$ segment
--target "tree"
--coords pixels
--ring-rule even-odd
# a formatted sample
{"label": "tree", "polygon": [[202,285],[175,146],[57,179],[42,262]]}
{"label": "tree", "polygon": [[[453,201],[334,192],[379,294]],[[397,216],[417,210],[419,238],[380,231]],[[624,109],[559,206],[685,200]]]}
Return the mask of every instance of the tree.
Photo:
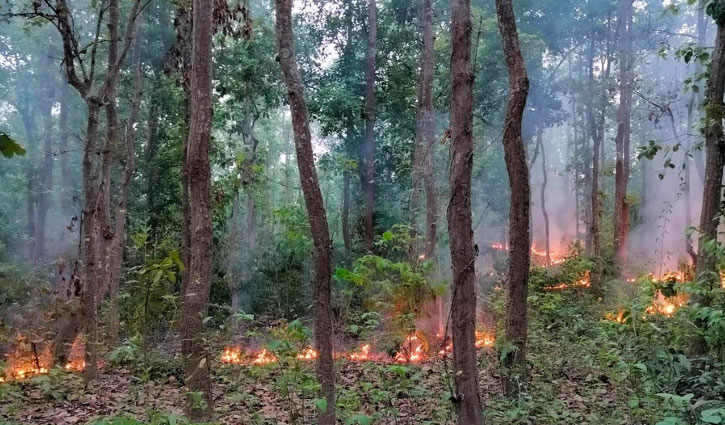
{"label": "tree", "polygon": [[450,124],[451,145],[450,198],[447,213],[452,265],[453,287],[451,310],[455,388],[454,398],[459,424],[483,424],[477,373],[475,342],[476,291],[475,284],[475,251],[473,239],[471,203],[471,175],[473,163],[473,142],[472,138],[473,116],[473,74],[471,64],[471,19],[470,0],[451,0],[451,45],[452,49],[450,66],[451,80],[451,101]]}
{"label": "tree", "polygon": [[374,241],[374,213],[375,191],[375,80],[376,66],[375,62],[376,54],[377,28],[377,11],[376,0],[368,0],[368,44],[366,56],[365,79],[365,104],[364,108],[365,130],[365,135],[363,149],[364,169],[362,173],[365,208],[363,221],[364,229],[364,242],[367,250],[372,252]]}
{"label": "tree", "polygon": [[[433,85],[435,61],[435,52],[433,26],[432,0],[423,0],[423,7],[421,11],[421,26],[423,42],[422,46],[420,75],[417,111],[416,136],[414,150],[411,203],[411,224],[414,234],[413,243],[417,246],[416,238],[418,227],[417,221],[420,205],[421,179],[425,188],[426,209],[425,242],[424,257],[431,260],[435,253],[437,224],[437,210],[436,187],[434,178],[435,130],[435,113],[433,101]],[[417,247],[414,251],[414,257],[419,256]]]}
{"label": "tree", "polygon": [[308,109],[304,94],[304,88],[294,52],[291,14],[292,0],[275,0],[276,14],[275,30],[277,38],[278,56],[285,84],[287,88],[293,128],[296,154],[301,184],[312,235],[314,248],[314,297],[315,347],[318,353],[317,364],[317,376],[322,388],[322,395],[326,402],[326,408],[320,410],[317,421],[321,425],[335,425],[335,401],[334,368],[332,353],[331,263],[331,244],[326,213],[315,167],[308,117]]}
{"label": "tree", "polygon": [[[722,98],[725,94],[725,11],[725,1],[717,0],[710,9],[717,24],[715,46],[712,53],[706,92],[706,111],[707,123],[705,130],[705,176],[700,220],[698,252],[696,274],[702,286],[696,294],[695,301],[702,306],[709,306],[711,302],[710,292],[720,281],[715,258],[709,245],[717,240],[722,198],[723,158],[725,154],[725,145],[722,124],[725,105]],[[707,344],[703,336],[699,336],[693,345],[693,353],[704,354],[707,350]],[[701,318],[697,323],[702,329],[707,325]]]}
{"label": "tree", "polygon": [[525,375],[525,368],[527,333],[527,302],[529,271],[531,262],[529,218],[530,212],[530,183],[521,126],[529,88],[529,81],[520,47],[516,23],[511,0],[496,0],[497,17],[509,74],[509,94],[504,122],[503,141],[505,158],[509,180],[511,199],[509,216],[510,238],[508,307],[506,325],[506,340],[515,346],[515,350],[506,356],[504,363],[511,371],[505,382],[507,394],[514,394],[518,392],[518,383],[511,374]]}
{"label": "tree", "polygon": [[632,52],[632,35],[631,31],[633,8],[633,0],[620,0],[618,14],[619,71],[619,94],[620,98],[617,115],[618,122],[616,139],[615,190],[614,203],[615,207],[613,228],[614,232],[614,259],[620,273],[624,271],[626,264],[628,248],[629,218],[629,207],[627,197],[627,188],[630,172],[630,141],[631,121],[632,85],[630,73]]}
{"label": "tree", "polygon": [[213,238],[211,192],[211,171],[209,155],[211,140],[212,110],[212,45],[214,4],[204,0],[193,0],[192,59],[190,89],[190,122],[187,147],[186,165],[188,174],[188,187],[190,243],[189,248],[188,280],[182,296],[182,352],[186,359],[185,373],[187,385],[190,391],[187,408],[189,418],[196,422],[210,419],[213,407],[211,380],[209,374],[210,361],[205,347],[203,334],[204,328],[203,319],[207,313],[212,277],[212,246]]}

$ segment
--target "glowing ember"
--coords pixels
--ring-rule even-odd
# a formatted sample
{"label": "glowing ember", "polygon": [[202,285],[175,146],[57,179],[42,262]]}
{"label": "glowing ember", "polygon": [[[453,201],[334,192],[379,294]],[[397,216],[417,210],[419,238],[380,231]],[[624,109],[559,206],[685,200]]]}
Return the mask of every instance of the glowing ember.
{"label": "glowing ember", "polygon": [[400,347],[400,351],[396,354],[393,360],[397,363],[418,363],[424,361],[428,352],[427,345],[417,332],[408,336]]}
{"label": "glowing ember", "polygon": [[312,360],[316,359],[318,355],[316,351],[314,349],[310,348],[305,348],[297,355],[297,359],[304,360]]}
{"label": "glowing ember", "polygon": [[358,351],[353,351],[349,356],[350,360],[355,361],[370,361],[370,356],[371,344],[363,344]]}
{"label": "glowing ember", "polygon": [[242,363],[242,349],[235,347],[225,348],[225,349],[220,359],[221,363],[238,364]]}
{"label": "glowing ember", "polygon": [[262,365],[271,363],[276,362],[276,358],[273,353],[272,353],[265,349],[263,349],[259,352],[258,352],[253,361],[254,364]]}
{"label": "glowing ember", "polygon": [[476,331],[476,340],[475,345],[477,348],[486,347],[490,347],[494,345],[495,341],[495,336],[491,334],[484,332],[480,332]]}
{"label": "glowing ember", "polygon": [[725,289],[725,271],[721,271],[719,272],[721,283],[721,288],[724,289]]}
{"label": "glowing ember", "polygon": [[[566,260],[566,256],[551,252],[547,255],[546,251],[537,249],[535,244],[531,246],[531,255],[538,260],[539,263],[543,263],[548,266],[562,264]],[[495,243],[491,245],[492,249],[500,251],[509,251],[510,249],[509,244]],[[547,262],[547,258],[548,256],[548,265]]]}

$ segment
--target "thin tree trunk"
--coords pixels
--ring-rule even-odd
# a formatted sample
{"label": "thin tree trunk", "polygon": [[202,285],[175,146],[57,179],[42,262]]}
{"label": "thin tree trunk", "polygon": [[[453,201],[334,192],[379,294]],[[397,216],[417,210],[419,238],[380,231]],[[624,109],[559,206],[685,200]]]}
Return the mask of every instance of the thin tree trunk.
{"label": "thin tree trunk", "polygon": [[[52,150],[53,130],[53,121],[51,112],[53,100],[55,98],[54,83],[51,79],[46,79],[44,86],[45,91],[41,109],[44,126],[44,142],[42,152],[42,165],[38,177],[39,179],[37,187],[37,201],[34,242],[34,253],[33,258],[35,262],[40,261],[45,255],[46,224],[47,216],[50,204],[50,196],[53,186],[53,154]],[[49,59],[47,66],[51,65]]]}
{"label": "thin tree trunk", "polygon": [[[149,224],[149,231],[152,241],[156,239],[158,231],[158,219],[156,211],[157,206],[156,191],[156,187],[158,183],[158,173],[155,164],[156,156],[158,152],[158,128],[160,112],[160,105],[155,93],[150,100],[151,104],[148,122],[148,139],[145,154],[145,161],[148,166],[148,170],[146,176],[146,212]],[[157,81],[155,85],[161,84]],[[155,87],[154,92],[158,92]]]}
{"label": "thin tree trunk", "polygon": [[618,120],[617,132],[615,143],[617,152],[615,170],[615,195],[614,200],[615,208],[613,230],[614,228],[614,259],[619,273],[624,272],[627,260],[629,224],[629,206],[627,200],[627,187],[630,171],[629,157],[630,153],[631,103],[632,92],[630,72],[632,49],[631,25],[633,9],[633,0],[620,0],[618,13],[619,61],[619,91],[620,99],[617,116]]}
{"label": "thin tree trunk", "polygon": [[546,265],[551,265],[550,240],[550,235],[549,216],[546,208],[545,195],[548,180],[545,148],[543,142],[543,132],[541,128],[537,128],[537,143],[540,149],[542,166],[542,173],[543,179],[540,192],[540,198],[542,214],[544,222],[545,242]]}
{"label": "thin tree trunk", "polygon": [[201,394],[202,403],[194,402],[194,395],[188,396],[187,413],[189,419],[195,422],[209,421],[213,410],[212,384],[209,371],[210,361],[205,345],[203,318],[207,315],[212,276],[212,245],[213,239],[211,191],[211,169],[209,155],[211,140],[212,112],[212,71],[213,3],[203,0],[194,0],[192,9],[193,13],[191,85],[191,111],[186,161],[187,165],[190,218],[190,239],[188,281],[182,299],[182,352],[186,359],[185,374],[187,387],[191,393]]}
{"label": "thin tree trunk", "polygon": [[125,161],[120,186],[116,211],[114,236],[111,251],[111,269],[109,275],[110,282],[109,301],[109,333],[108,338],[110,346],[116,346],[119,341],[120,315],[119,302],[119,291],[123,261],[123,249],[125,240],[127,200],[131,182],[135,168],[135,153],[136,131],[143,89],[140,54],[140,45],[141,29],[139,23],[134,36],[134,48],[132,56],[134,79],[134,88],[129,115],[125,131]]}
{"label": "thin tree trunk", "polygon": [[[707,32],[708,18],[705,13],[706,6],[702,5],[698,7],[696,28],[697,32],[697,44],[701,47],[707,47],[707,42],[706,38]],[[692,153],[693,157],[692,160],[695,166],[700,182],[704,184],[705,180],[705,154],[702,149],[697,149]],[[693,92],[693,99],[698,108],[701,106],[702,100],[702,96],[701,91],[697,93]],[[695,75],[699,75],[702,71],[702,64],[696,60],[695,63]],[[688,128],[688,132],[693,129]]]}
{"label": "thin tree trunk", "polygon": [[304,89],[295,56],[293,44],[291,8],[293,0],[275,0],[276,14],[276,23],[275,27],[280,65],[287,90],[292,118],[299,174],[314,245],[314,295],[315,347],[318,353],[317,364],[317,377],[321,385],[322,395],[327,403],[326,409],[318,412],[318,424],[323,425],[335,425],[335,404],[334,367],[332,352],[331,266],[331,243],[326,214],[315,167],[308,118],[308,110],[304,95]]}
{"label": "thin tree trunk", "polygon": [[[436,188],[434,179],[435,127],[435,114],[433,100],[433,82],[435,61],[432,0],[423,0],[422,19],[421,30],[423,38],[417,120],[416,142],[414,156],[413,182],[411,202],[411,226],[416,237],[418,229],[417,221],[420,205],[421,182],[424,186],[426,202],[426,225],[424,258],[431,259],[435,253],[437,222],[437,209]],[[418,249],[416,248],[413,253],[418,257]]]}
{"label": "thin tree trunk", "polygon": [[375,180],[375,89],[377,26],[377,9],[375,0],[368,0],[368,42],[365,75],[366,84],[365,89],[365,106],[364,110],[365,124],[365,138],[363,150],[364,163],[365,167],[363,174],[364,184],[363,184],[365,208],[363,223],[364,227],[364,240],[366,249],[372,252],[374,245],[374,202]]}
{"label": "thin tree trunk", "polygon": [[510,224],[509,286],[506,328],[506,340],[516,346],[516,350],[504,359],[504,363],[509,369],[509,374],[505,380],[505,388],[508,395],[518,394],[520,380],[526,378],[527,306],[528,283],[531,255],[529,246],[530,182],[521,130],[522,120],[528,94],[529,81],[520,47],[513,8],[511,0],[496,0],[496,5],[499,27],[503,43],[503,48],[509,73],[509,92],[503,136],[504,151],[510,185],[511,199],[509,220]]}
{"label": "thin tree trunk", "polygon": [[69,150],[68,113],[69,109],[68,88],[67,80],[64,74],[61,84],[60,102],[59,123],[58,121],[59,133],[60,169],[61,185],[61,205],[64,212],[70,211],[72,203],[72,185],[68,158],[69,154]]}
{"label": "thin tree trunk", "polygon": [[474,76],[471,65],[471,19],[470,0],[451,0],[451,42],[452,50],[450,66],[451,80],[451,110],[450,115],[451,153],[450,185],[451,195],[447,213],[453,276],[453,294],[451,304],[451,313],[455,391],[454,398],[459,424],[474,425],[483,424],[477,369],[475,343],[476,290],[475,279],[475,254],[473,238],[471,204],[471,176],[473,163],[472,116],[473,101],[472,94]]}
{"label": "thin tree trunk", "polygon": [[[711,289],[720,282],[715,255],[705,247],[710,241],[717,240],[722,195],[723,157],[725,150],[722,125],[724,108],[723,97],[725,93],[725,24],[718,22],[716,39],[709,71],[706,108],[707,120],[712,123],[705,128],[705,177],[700,221],[698,253],[696,274],[702,286],[692,299],[701,306],[709,306],[711,302]],[[698,336],[694,342],[692,350],[696,354],[703,354],[707,352],[707,344],[703,336]],[[695,323],[702,329],[707,326],[705,321],[699,320]]]}

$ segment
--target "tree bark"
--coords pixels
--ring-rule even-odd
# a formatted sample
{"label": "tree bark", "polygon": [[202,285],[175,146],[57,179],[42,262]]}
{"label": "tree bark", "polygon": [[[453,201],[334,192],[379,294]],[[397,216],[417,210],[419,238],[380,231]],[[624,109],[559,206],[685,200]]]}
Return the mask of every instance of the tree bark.
{"label": "tree bark", "polygon": [[543,132],[541,128],[537,128],[537,143],[540,149],[542,166],[542,173],[543,179],[540,194],[541,209],[544,222],[545,242],[546,266],[551,265],[550,240],[550,233],[549,218],[545,200],[546,200],[545,194],[548,180],[545,148],[543,142]]}
{"label": "tree bark", "polygon": [[[50,195],[53,188],[53,155],[52,148],[53,132],[52,105],[55,95],[54,81],[50,78],[46,78],[43,85],[45,98],[41,102],[42,104],[41,111],[44,127],[43,131],[44,135],[44,140],[42,152],[43,163],[38,178],[37,206],[36,210],[34,250],[33,260],[36,262],[40,261],[45,255],[46,251],[45,243],[46,235],[46,224],[47,216],[50,205]],[[51,67],[51,61],[48,59],[47,66]]]}
{"label": "tree bark", "polygon": [[506,340],[515,346],[516,350],[505,357],[504,364],[510,370],[505,380],[505,389],[508,395],[518,394],[520,380],[526,378],[527,308],[528,281],[531,258],[529,243],[530,187],[529,174],[521,130],[522,120],[528,94],[529,81],[520,47],[515,17],[511,0],[496,0],[496,5],[499,27],[503,43],[503,48],[509,74],[509,91],[503,135],[504,154],[509,178],[511,197],[509,220],[510,224],[509,285],[507,318],[506,323]]}
{"label": "tree bark", "polygon": [[318,412],[318,424],[323,425],[335,425],[335,401],[334,368],[332,353],[331,265],[331,243],[326,214],[315,167],[308,117],[308,110],[304,95],[304,89],[295,56],[293,44],[291,9],[292,0],[275,0],[276,14],[276,31],[278,58],[287,90],[293,125],[295,145],[300,179],[312,235],[314,248],[314,295],[315,347],[318,353],[317,364],[317,376],[322,388],[322,395],[327,402],[327,409]]}
{"label": "tree bark", "polygon": [[135,168],[135,154],[136,130],[143,91],[143,81],[141,68],[140,47],[141,28],[139,23],[135,32],[132,58],[134,79],[133,93],[129,115],[125,130],[125,161],[120,186],[116,211],[114,236],[111,249],[109,305],[109,335],[108,340],[111,347],[115,346],[119,343],[120,323],[119,292],[123,259],[123,250],[126,232],[126,222],[127,200],[131,182]]}
{"label": "tree bark", "polygon": [[69,154],[69,147],[68,142],[69,138],[68,125],[68,113],[69,109],[68,88],[67,80],[64,75],[61,85],[59,121],[58,125],[59,129],[60,172],[61,182],[61,206],[64,212],[70,211],[72,203],[72,188],[71,177],[68,158]]}
{"label": "tree bark", "polygon": [[414,151],[414,157],[411,202],[411,227],[413,231],[413,256],[417,258],[420,250],[417,243],[418,221],[420,205],[421,182],[425,189],[426,209],[426,221],[424,258],[431,259],[435,253],[437,222],[437,209],[436,188],[434,179],[435,127],[435,114],[433,100],[433,82],[435,61],[432,0],[423,0],[423,4],[421,20],[422,44],[420,77],[418,98],[416,136]]}
{"label": "tree bark", "polygon": [[187,413],[191,421],[198,422],[210,420],[213,409],[212,387],[209,371],[210,359],[205,348],[203,318],[207,315],[212,276],[212,247],[213,237],[212,218],[210,149],[213,105],[212,98],[212,73],[213,3],[203,0],[193,0],[193,12],[191,86],[191,112],[186,162],[187,166],[190,219],[190,239],[188,281],[182,299],[182,352],[186,359],[185,373],[187,386],[192,393],[201,393],[203,403],[194,403],[194,396],[188,396]]}
{"label": "tree bark", "polygon": [[473,101],[472,92],[474,76],[471,65],[471,19],[470,0],[451,0],[451,42],[452,50],[450,66],[451,80],[451,110],[450,115],[451,153],[450,185],[451,195],[447,213],[453,276],[453,292],[451,307],[455,393],[453,398],[458,416],[458,424],[479,425],[483,423],[478,382],[475,343],[476,290],[475,279],[475,251],[473,238],[471,204],[471,176],[473,163],[472,116]]}
{"label": "tree bark", "polygon": [[375,89],[377,26],[377,9],[375,0],[368,0],[368,40],[365,75],[365,106],[364,110],[365,128],[365,137],[363,149],[364,164],[363,177],[364,182],[363,186],[365,207],[363,223],[364,227],[364,241],[366,249],[372,252],[374,245],[374,202],[375,180]]}
{"label": "tree bark", "polygon": [[629,206],[627,202],[627,188],[630,171],[629,157],[630,153],[631,105],[632,90],[630,73],[632,50],[632,41],[631,28],[633,8],[633,0],[620,0],[619,4],[618,19],[619,59],[619,92],[620,100],[617,115],[618,119],[617,134],[615,140],[616,149],[615,180],[615,194],[614,201],[615,207],[613,229],[614,260],[619,274],[623,273],[627,262],[629,223]]}
{"label": "tree bark", "polygon": [[[705,129],[705,177],[700,222],[698,252],[696,274],[701,286],[692,299],[701,306],[709,306],[711,302],[710,290],[720,281],[716,261],[716,256],[705,246],[711,241],[717,240],[722,197],[722,185],[725,145],[722,125],[725,106],[723,99],[725,92],[725,23],[718,22],[715,45],[711,58],[706,96],[707,100],[706,111],[707,120],[710,124]],[[707,344],[703,336],[698,336],[694,342],[692,349],[695,354],[703,354],[707,352]],[[699,319],[696,323],[702,330],[706,327],[706,323]]]}
{"label": "tree bark", "polygon": [[[157,201],[156,196],[156,187],[158,183],[158,174],[157,169],[154,165],[158,151],[158,129],[160,110],[160,106],[155,92],[150,100],[151,104],[148,122],[148,138],[145,153],[145,162],[149,165],[146,177],[146,212],[148,219],[149,227],[149,231],[152,240],[156,240],[158,232],[158,219],[156,211]],[[161,84],[157,81],[155,85]],[[156,87],[153,91],[157,91]]]}

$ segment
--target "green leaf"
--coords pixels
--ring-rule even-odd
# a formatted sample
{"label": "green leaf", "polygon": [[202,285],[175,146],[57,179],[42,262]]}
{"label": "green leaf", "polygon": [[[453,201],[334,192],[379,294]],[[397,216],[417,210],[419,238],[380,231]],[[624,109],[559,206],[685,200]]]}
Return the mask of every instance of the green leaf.
{"label": "green leaf", "polygon": [[24,156],[26,154],[26,150],[23,148],[14,140],[7,134],[3,132],[0,132],[0,152],[5,158],[10,158],[16,155],[20,156]]}
{"label": "green leaf", "polygon": [[313,400],[313,402],[317,409],[324,413],[327,411],[328,404],[326,399],[321,398],[317,398]]}
{"label": "green leaf", "polygon": [[346,422],[346,425],[368,425],[372,424],[372,418],[369,416],[361,414],[357,415],[355,415],[350,417]]}

